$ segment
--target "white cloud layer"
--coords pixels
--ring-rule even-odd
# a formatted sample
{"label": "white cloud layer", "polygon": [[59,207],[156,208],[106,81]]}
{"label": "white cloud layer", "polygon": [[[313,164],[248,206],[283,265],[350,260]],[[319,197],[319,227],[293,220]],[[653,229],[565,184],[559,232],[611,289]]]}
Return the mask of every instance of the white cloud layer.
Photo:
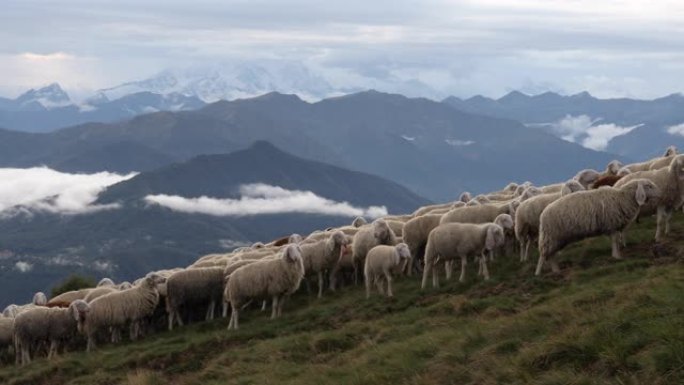
{"label": "white cloud layer", "polygon": [[670,126],[667,128],[667,132],[672,135],[675,135],[684,136],[684,123],[681,123],[681,124]]}
{"label": "white cloud layer", "polygon": [[388,214],[385,206],[371,206],[366,208],[356,207],[346,202],[338,202],[318,196],[311,191],[289,190],[280,187],[263,184],[247,184],[240,187],[241,199],[217,199],[204,196],[197,198],[187,198],[162,194],[158,195],[148,195],[144,200],[151,204],[156,204],[177,211],[188,213],[196,213],[219,216],[241,216],[271,214],[294,213],[319,214],[341,216],[365,216],[373,218]]}
{"label": "white cloud layer", "polygon": [[595,119],[586,115],[581,115],[575,116],[571,115],[567,115],[563,118],[550,124],[551,130],[563,139],[572,142],[579,143],[586,148],[601,151],[606,149],[610,140],[618,136],[626,134],[642,124],[624,127],[611,123],[595,124],[601,121],[600,117]]}
{"label": "white cloud layer", "polygon": [[101,210],[118,208],[118,204],[97,205],[93,204],[100,192],[108,186],[133,177],[135,173],[124,175],[106,172],[101,172],[93,174],[76,174],[64,173],[44,167],[26,168],[0,168],[0,216],[6,216],[27,211],[39,211],[62,214],[82,214]]}

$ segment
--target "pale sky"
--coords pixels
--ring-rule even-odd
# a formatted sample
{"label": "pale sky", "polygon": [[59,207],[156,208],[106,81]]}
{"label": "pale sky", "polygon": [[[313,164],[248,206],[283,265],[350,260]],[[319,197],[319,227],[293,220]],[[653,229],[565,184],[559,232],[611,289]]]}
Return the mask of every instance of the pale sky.
{"label": "pale sky", "polygon": [[372,79],[430,87],[442,95],[470,96],[476,94],[498,97],[513,89],[533,94],[549,90],[570,94],[586,90],[597,96],[653,98],[684,90],[684,2],[672,0],[567,0],[389,1],[254,0],[228,1],[128,0],[108,1],[86,0],[37,1],[33,0],[3,0],[0,15],[0,95],[13,97],[28,88],[59,81],[69,92],[82,93],[132,80],[144,79],[164,69],[236,61],[282,60],[302,62],[338,86],[362,86]]}

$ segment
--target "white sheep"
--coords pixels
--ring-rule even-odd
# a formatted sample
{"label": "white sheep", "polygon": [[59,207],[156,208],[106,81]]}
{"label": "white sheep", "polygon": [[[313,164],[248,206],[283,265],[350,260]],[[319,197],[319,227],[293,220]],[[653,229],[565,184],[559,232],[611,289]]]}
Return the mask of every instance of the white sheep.
{"label": "white sheep", "polygon": [[23,365],[31,362],[31,350],[38,347],[42,342],[49,343],[48,358],[51,358],[58,353],[60,343],[65,342],[73,338],[76,333],[78,320],[81,313],[88,311],[89,305],[80,299],[72,302],[68,308],[57,308],[37,307],[28,310],[18,315],[14,320],[14,331],[15,347]]}
{"label": "white sheep", "polygon": [[213,320],[215,312],[215,307],[222,302],[224,283],[224,267],[209,267],[205,268],[188,269],[176,272],[169,277],[166,281],[166,310],[168,317],[168,329],[172,330],[176,321],[182,327],[183,322],[180,311],[183,306],[194,305],[198,305],[207,306],[205,320]]}
{"label": "white sheep", "polygon": [[[581,184],[585,189],[589,189],[589,187],[601,177],[601,173],[595,170],[591,169],[586,169],[577,173],[573,178],[575,180]],[[560,191],[560,189],[557,191],[556,192]]]}
{"label": "white sheep", "polygon": [[324,283],[324,275],[327,271],[330,275],[329,279],[332,291],[334,287],[335,280],[333,274],[335,265],[348,246],[347,237],[340,231],[335,231],[328,239],[319,241],[315,243],[305,244],[300,246],[306,276],[316,275],[318,279],[318,298],[322,298]]}
{"label": "white sheep", "polygon": [[385,219],[377,219],[369,225],[363,226],[354,236],[352,244],[352,259],[354,266],[354,282],[358,284],[358,271],[363,269],[367,252],[376,245],[394,245],[397,243],[396,236]]}
{"label": "white sheep", "polygon": [[550,260],[554,273],[559,271],[557,263],[551,259],[559,250],[571,243],[589,237],[606,234],[612,237],[612,257],[621,259],[619,239],[617,233],[625,230],[636,218],[640,209],[648,200],[657,199],[660,193],[658,187],[651,181],[644,179],[636,179],[619,188],[607,187],[595,190],[581,191],[564,196],[547,206],[540,216],[539,243],[539,250],[540,254],[535,274],[539,276],[546,261]]}
{"label": "white sheep", "polygon": [[422,216],[417,217],[407,222],[404,226],[404,233],[403,240],[408,246],[410,251],[411,257],[410,261],[407,265],[407,275],[411,276],[414,269],[414,265],[418,264],[424,251],[430,231],[439,225],[442,215],[427,214]]}
{"label": "white sheep", "polygon": [[578,191],[584,190],[584,187],[578,182],[574,180],[570,180],[565,183],[560,192],[535,196],[521,203],[516,212],[514,229],[516,238],[520,244],[520,258],[521,262],[527,260],[530,244],[537,239],[539,231],[539,218],[544,208],[562,196]]}
{"label": "white sheep", "polygon": [[614,187],[621,187],[636,179],[647,179],[655,183],[660,190],[660,195],[658,199],[653,201],[641,208],[640,216],[651,215],[657,212],[657,225],[655,239],[658,242],[662,240],[663,236],[668,234],[670,230],[670,219],[674,211],[681,207],[684,202],[684,155],[679,155],[672,157],[669,167],[655,170],[641,171],[629,174],[623,177],[615,183]]}
{"label": "white sheep", "polygon": [[428,277],[432,272],[433,287],[439,287],[436,265],[439,261],[450,261],[460,257],[461,261],[461,274],[459,279],[461,283],[465,278],[465,269],[468,256],[480,256],[481,270],[486,280],[490,279],[486,263],[486,252],[503,245],[505,240],[503,228],[495,223],[474,224],[470,223],[444,223],[432,230],[429,235],[425,255],[425,265],[421,287],[426,288]]}
{"label": "white sheep", "polygon": [[370,298],[371,283],[375,283],[380,294],[384,295],[383,284],[383,277],[387,284],[387,297],[393,297],[392,284],[392,275],[393,271],[399,272],[404,270],[406,264],[409,260],[411,256],[408,246],[404,243],[400,243],[395,246],[379,245],[372,248],[368,253],[366,257],[364,269],[366,292],[366,298]]}
{"label": "white sheep", "polygon": [[647,171],[651,169],[652,166],[659,168],[665,167],[669,165],[673,157],[677,155],[677,150],[675,146],[669,146],[666,150],[663,156],[651,159],[647,161],[636,163],[629,164],[625,166],[631,170],[631,172]]}
{"label": "white sheep", "polygon": [[85,312],[85,316],[78,321],[78,330],[87,337],[87,352],[91,351],[96,348],[95,338],[98,333],[113,329],[113,338],[116,342],[116,331],[131,323],[131,339],[137,338],[138,331],[135,326],[142,320],[152,315],[159,302],[159,293],[156,287],[166,279],[154,274],[149,274],[137,285],[130,289],[110,293],[94,300],[89,305],[89,309]]}
{"label": "white sheep", "polygon": [[299,287],[304,275],[304,268],[299,245],[292,244],[285,247],[278,258],[260,261],[240,267],[229,276],[226,283],[227,302],[231,305],[231,317],[228,328],[237,330],[239,326],[239,311],[243,305],[253,300],[272,300],[272,311],[271,318],[274,319],[282,313],[282,308],[285,298],[295,292]]}
{"label": "white sheep", "polygon": [[488,223],[493,222],[498,215],[503,214],[509,214],[513,219],[515,216],[515,211],[520,203],[514,199],[512,202],[497,204],[485,204],[477,206],[469,206],[452,210],[442,216],[440,224],[456,222],[461,223]]}

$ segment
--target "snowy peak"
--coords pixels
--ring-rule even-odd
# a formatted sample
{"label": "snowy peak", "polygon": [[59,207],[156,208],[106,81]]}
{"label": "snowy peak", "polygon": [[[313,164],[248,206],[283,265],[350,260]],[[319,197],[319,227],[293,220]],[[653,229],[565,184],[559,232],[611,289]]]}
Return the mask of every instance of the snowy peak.
{"label": "snowy peak", "polygon": [[53,83],[45,87],[37,89],[31,89],[18,97],[15,101],[23,107],[27,107],[35,103],[39,104],[43,107],[47,109],[66,106],[71,104],[71,101],[67,93],[62,89],[58,83]]}
{"label": "snowy peak", "polygon": [[278,92],[288,94],[296,94],[307,100],[317,100],[336,94],[332,86],[322,77],[316,74],[301,63],[285,62],[270,62],[266,61],[258,63],[236,63],[205,67],[198,67],[182,69],[166,70],[150,78],[144,80],[125,83],[115,87],[101,90],[98,92],[111,100],[134,93],[143,92],[151,92],[161,94],[179,93],[183,95],[196,97],[206,102],[214,102],[220,100],[230,100],[253,97],[271,92]]}

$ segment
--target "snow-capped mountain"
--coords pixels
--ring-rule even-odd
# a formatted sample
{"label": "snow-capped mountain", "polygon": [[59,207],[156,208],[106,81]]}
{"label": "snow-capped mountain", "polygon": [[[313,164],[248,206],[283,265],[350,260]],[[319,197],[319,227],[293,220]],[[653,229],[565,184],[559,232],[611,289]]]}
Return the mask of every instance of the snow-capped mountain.
{"label": "snow-capped mountain", "polygon": [[72,103],[67,93],[56,82],[49,85],[38,89],[30,89],[15,99],[0,98],[0,109],[10,111],[38,111],[68,106]]}
{"label": "snow-capped mountain", "polygon": [[306,100],[317,100],[349,92],[349,89],[336,89],[323,77],[301,63],[276,61],[264,61],[257,63],[234,63],[192,68],[166,70],[148,79],[130,82],[98,91],[97,95],[103,95],[109,99],[113,99],[137,92],[150,92],[160,94],[176,93],[188,96],[194,96],[206,102],[252,97],[272,92],[295,94]]}

